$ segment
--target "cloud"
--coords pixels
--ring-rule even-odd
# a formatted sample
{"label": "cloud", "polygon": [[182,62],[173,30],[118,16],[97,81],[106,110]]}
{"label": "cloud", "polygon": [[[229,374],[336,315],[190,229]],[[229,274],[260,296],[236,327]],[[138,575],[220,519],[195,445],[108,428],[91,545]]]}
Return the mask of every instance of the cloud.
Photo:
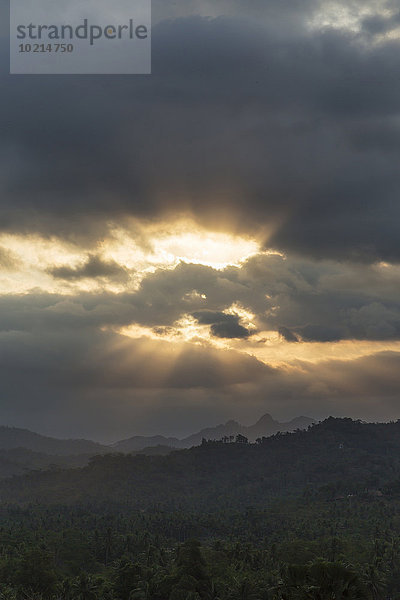
{"label": "cloud", "polygon": [[[68,78],[11,78],[3,74],[2,94],[3,218],[3,229],[40,230],[64,236],[102,236],[110,221],[121,221],[128,215],[161,220],[167,214],[187,211],[206,224],[223,221],[226,228],[238,227],[250,233],[265,227],[268,245],[310,256],[373,261],[399,261],[397,237],[399,175],[396,156],[399,143],[397,115],[400,96],[398,43],[388,40],[375,45],[363,34],[337,28],[313,28],[306,25],[315,10],[323,11],[325,4],[311,2],[254,4],[254,18],[246,18],[240,3],[221,2],[214,10],[211,3],[191,2],[191,14],[182,4],[167,6],[177,18],[159,21],[153,32],[153,75],[149,78]],[[29,97],[29,111],[23,99]]]}
{"label": "cloud", "polygon": [[76,267],[65,266],[57,267],[53,267],[47,270],[53,277],[66,280],[93,279],[102,278],[122,280],[126,280],[128,276],[127,270],[122,267],[114,261],[104,261],[101,257],[94,255],[89,255],[84,263]]}
{"label": "cloud", "polygon": [[291,342],[298,342],[299,340],[297,336],[291,331],[286,327],[282,326],[278,328],[278,332],[286,341]]}
{"label": "cloud", "polygon": [[[400,338],[400,306],[397,290],[400,283],[400,271],[398,267],[342,263],[308,260],[293,256],[283,257],[259,254],[247,260],[239,267],[228,267],[222,270],[182,263],[173,270],[159,270],[144,279],[137,293],[131,295],[131,305],[138,307],[134,317],[143,325],[171,326],[183,314],[190,313],[199,323],[211,325],[218,323],[240,324],[247,328],[235,314],[227,314],[227,310],[236,303],[244,307],[254,315],[256,329],[260,331],[271,330],[277,331],[287,339],[291,336],[309,341],[329,342],[342,339],[375,340],[391,340]],[[193,292],[197,289],[206,299]]]}
{"label": "cloud", "polygon": [[211,326],[211,332],[215,337],[232,339],[235,338],[249,338],[250,332],[246,328],[242,326],[238,323],[233,321],[234,322],[224,322],[216,323]]}
{"label": "cloud", "polygon": [[346,337],[343,331],[340,327],[330,327],[326,325],[322,324],[310,324],[303,327],[298,328],[297,330],[303,340],[308,341],[331,342],[338,341]]}
{"label": "cloud", "polygon": [[201,324],[211,325],[211,332],[214,337],[225,338],[231,339],[236,338],[248,338],[250,335],[250,331],[244,327],[239,323],[240,317],[235,314],[229,314],[222,312],[216,312],[204,310],[202,311],[194,312],[192,316]]}
{"label": "cloud", "polygon": [[362,28],[368,33],[372,35],[386,34],[386,33],[398,28],[400,25],[400,12],[396,11],[388,16],[380,14],[373,14],[364,18],[362,21]]}
{"label": "cloud", "polygon": [[0,268],[4,270],[9,270],[17,268],[19,265],[19,261],[17,257],[13,253],[7,249],[0,246]]}
{"label": "cloud", "polygon": [[[145,275],[137,289],[126,287],[120,292],[101,291],[87,292],[71,289],[68,295],[33,292],[29,294],[0,296],[0,330],[20,330],[70,328],[81,330],[109,327],[117,328],[135,325],[153,329],[156,334],[164,336],[177,328],[177,324],[188,314],[200,325],[209,325],[213,336],[222,339],[246,339],[250,342],[263,332],[275,331],[288,341],[299,339],[307,341],[330,342],[338,340],[400,340],[400,304],[398,296],[400,281],[400,268],[391,266],[338,263],[331,261],[317,261],[290,256],[284,257],[260,254],[249,259],[239,266],[216,269],[203,265],[180,263],[174,268],[160,268]],[[92,276],[108,273],[107,277],[120,277],[118,265],[100,264],[96,263]],[[62,271],[73,282],[78,276],[88,275],[84,265],[80,270]]]}

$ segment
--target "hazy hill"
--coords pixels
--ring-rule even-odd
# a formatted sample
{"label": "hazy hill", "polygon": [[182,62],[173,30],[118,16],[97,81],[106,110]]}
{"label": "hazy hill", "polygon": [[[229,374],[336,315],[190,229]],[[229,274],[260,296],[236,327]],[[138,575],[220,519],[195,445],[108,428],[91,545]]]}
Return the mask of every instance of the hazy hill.
{"label": "hazy hill", "polygon": [[182,440],[173,437],[155,436],[135,436],[108,446],[82,439],[59,439],[48,437],[23,429],[0,426],[0,478],[23,474],[29,470],[44,469],[54,465],[68,467],[85,466],[91,457],[101,454],[114,453],[140,453],[146,455],[167,455],[175,448],[188,448],[196,445],[200,445],[203,438],[212,439],[220,439],[225,436],[235,436],[239,433],[247,436],[250,440],[254,440],[258,437],[269,435],[278,431],[288,431],[298,428],[305,428],[314,421],[305,417],[300,417],[288,423],[279,423],[273,420],[270,415],[265,415],[254,426],[246,427],[234,421],[229,421],[225,424],[212,428],[205,429]]}
{"label": "hazy hill", "polygon": [[124,453],[136,452],[145,448],[158,446],[179,447],[181,442],[178,438],[170,437],[165,437],[161,435],[156,436],[134,436],[131,438],[117,442],[111,446],[112,450]]}
{"label": "hazy hill", "polygon": [[3,501],[54,503],[99,503],[110,502],[141,509],[152,507],[205,510],[227,507],[245,508],[250,505],[263,506],[268,498],[301,493],[306,489],[333,499],[336,494],[346,495],[364,493],[368,489],[390,493],[400,488],[400,422],[385,424],[364,424],[347,419],[331,418],[305,431],[274,435],[257,444],[211,442],[186,450],[173,451],[169,456],[108,455],[95,457],[86,468],[34,474],[0,482],[0,496]]}
{"label": "hazy hill", "polygon": [[153,446],[147,447],[132,454],[151,456],[164,456],[168,455],[175,450],[174,448],[169,446],[157,445],[158,446]]}
{"label": "hazy hill", "polygon": [[92,455],[110,452],[110,448],[94,442],[86,440],[74,439],[59,439],[48,437],[23,429],[0,426],[0,449],[8,450],[19,448],[23,448],[37,452],[52,455],[66,456],[71,455],[87,454]]}
{"label": "hazy hill", "polygon": [[150,437],[140,436],[134,436],[128,439],[118,442],[113,445],[113,449],[117,451],[127,453],[136,451],[151,446],[163,445],[178,448],[187,448],[200,445],[203,439],[219,440],[225,437],[235,436],[239,434],[246,436],[250,441],[254,441],[260,437],[272,435],[280,431],[282,432],[293,431],[297,429],[307,429],[307,427],[314,423],[313,419],[306,417],[298,417],[288,422],[281,423],[274,420],[268,413],[262,417],[253,425],[249,426],[245,426],[233,420],[215,427],[206,428],[183,439],[179,439],[172,437],[154,436]]}

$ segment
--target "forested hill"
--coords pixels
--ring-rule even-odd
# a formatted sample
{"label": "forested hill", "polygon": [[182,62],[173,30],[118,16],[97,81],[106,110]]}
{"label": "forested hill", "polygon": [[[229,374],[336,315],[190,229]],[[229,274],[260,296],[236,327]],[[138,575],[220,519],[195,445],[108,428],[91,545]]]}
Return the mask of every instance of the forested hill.
{"label": "forested hill", "polygon": [[227,506],[238,508],[261,505],[270,497],[285,494],[309,493],[322,495],[326,499],[355,494],[391,495],[400,489],[400,422],[385,424],[365,424],[347,419],[330,418],[306,431],[276,435],[249,445],[243,437],[234,443],[208,442],[199,447],[174,452],[167,456],[108,455],[95,457],[87,467],[79,469],[56,470],[33,474],[2,481],[0,487],[0,499],[4,502],[38,502],[46,504],[96,503],[113,502],[143,509],[150,507],[211,509],[217,506]]}
{"label": "forested hill", "polygon": [[0,426],[0,448],[4,450],[10,450],[19,448],[23,448],[35,452],[44,453],[50,455],[68,456],[69,455],[88,454],[103,453],[110,452],[110,448],[89,440],[81,439],[58,439],[41,435],[25,429],[4,426]]}

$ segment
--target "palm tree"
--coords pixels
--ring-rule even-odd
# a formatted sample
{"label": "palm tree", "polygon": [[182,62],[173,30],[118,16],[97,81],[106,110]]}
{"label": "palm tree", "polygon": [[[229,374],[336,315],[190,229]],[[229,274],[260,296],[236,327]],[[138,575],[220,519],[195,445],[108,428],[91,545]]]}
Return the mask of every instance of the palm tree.
{"label": "palm tree", "polygon": [[66,580],[63,580],[59,587],[59,595],[61,599],[62,600],[73,600],[74,592],[73,587],[70,580],[68,579],[64,579]]}
{"label": "palm tree", "polygon": [[15,600],[17,599],[17,595],[16,591],[11,588],[7,586],[1,586],[0,593],[0,600]]}
{"label": "palm tree", "polygon": [[82,573],[73,584],[74,594],[74,600],[97,600],[98,585],[91,576],[85,573]]}
{"label": "palm tree", "polygon": [[129,597],[129,600],[149,600],[151,597],[151,593],[150,586],[149,582],[146,581],[142,581],[137,588],[132,591]]}
{"label": "palm tree", "polygon": [[377,565],[368,565],[365,570],[364,575],[364,582],[372,600],[380,600],[383,596],[384,591],[386,586],[386,578],[384,574],[378,569]]}
{"label": "palm tree", "polygon": [[365,600],[367,594],[365,588],[356,572],[350,567],[340,562],[330,562],[320,560],[310,564],[310,582],[319,591],[316,595],[310,597],[322,600],[331,600],[333,597],[336,600]]}
{"label": "palm tree", "polygon": [[254,589],[254,588],[249,579],[246,577],[240,581],[236,579],[235,583],[236,583],[235,587],[230,591],[229,596],[229,600],[258,600],[258,596]]}
{"label": "palm tree", "polygon": [[205,600],[221,600],[219,592],[215,583],[212,579],[207,589],[205,590],[204,594]]}

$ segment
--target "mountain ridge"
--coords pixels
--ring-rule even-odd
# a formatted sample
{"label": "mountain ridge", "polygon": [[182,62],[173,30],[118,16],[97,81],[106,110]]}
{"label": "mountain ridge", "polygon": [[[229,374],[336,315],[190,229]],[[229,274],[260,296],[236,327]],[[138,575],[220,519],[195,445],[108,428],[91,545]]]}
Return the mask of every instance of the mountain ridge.
{"label": "mountain ridge", "polygon": [[121,440],[109,445],[103,444],[85,439],[61,439],[42,435],[23,428],[0,426],[0,450],[8,451],[19,449],[23,449],[49,456],[49,458],[56,456],[61,457],[84,455],[90,456],[120,452],[125,453],[137,452],[159,447],[167,447],[181,449],[201,445],[203,438],[217,440],[227,437],[243,435],[251,441],[255,441],[258,437],[269,436],[279,432],[293,431],[298,428],[305,429],[316,421],[308,417],[297,417],[287,422],[282,423],[274,420],[270,414],[266,413],[254,425],[246,426],[232,419],[223,424],[212,427],[205,428],[184,438],[168,437],[161,435],[148,436],[140,435]]}
{"label": "mountain ridge", "polygon": [[63,456],[85,454],[96,454],[110,451],[109,447],[93,441],[84,439],[61,439],[42,435],[26,429],[6,426],[0,426],[0,449],[5,450],[10,450],[22,448],[36,452],[53,455]]}
{"label": "mountain ridge", "polygon": [[[155,445],[171,446],[180,449],[200,445],[203,438],[217,440],[227,436],[245,435],[250,441],[254,441],[260,437],[267,437],[280,431],[283,432],[293,431],[297,429],[306,429],[316,421],[312,418],[301,416],[295,418],[287,422],[283,422],[275,421],[269,413],[265,413],[255,424],[249,426],[245,426],[234,420],[229,420],[224,424],[220,424],[214,427],[205,428],[182,439],[172,437],[168,438],[161,436],[135,436],[115,443],[112,447],[118,451],[127,452],[131,452]],[[141,449],[140,444],[145,444]]]}

